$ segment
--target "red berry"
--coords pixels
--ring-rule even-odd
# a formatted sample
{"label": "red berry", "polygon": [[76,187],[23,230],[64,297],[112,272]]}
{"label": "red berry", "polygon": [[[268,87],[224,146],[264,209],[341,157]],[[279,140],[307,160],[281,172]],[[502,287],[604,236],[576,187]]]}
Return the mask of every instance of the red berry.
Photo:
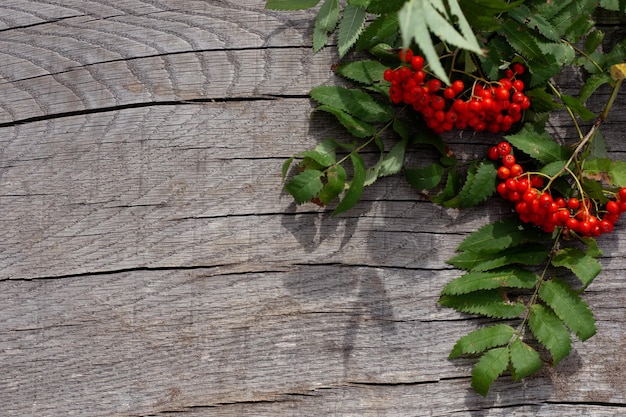
{"label": "red berry", "polygon": [[558,214],[558,219],[560,224],[563,225],[567,222],[568,219],[570,219],[570,214],[569,210],[563,209],[562,209],[557,212]]}
{"label": "red berry", "polygon": [[617,214],[620,212],[619,205],[620,204],[615,201],[609,201],[606,205],[606,211],[612,214]]}
{"label": "red berry", "polygon": [[515,165],[516,161],[515,156],[509,153],[502,156],[502,165],[507,167],[510,168],[514,165]]}
{"label": "red berry", "polygon": [[437,79],[432,79],[428,81],[429,92],[430,91],[434,93],[440,90],[441,88],[441,81]]}
{"label": "red berry", "polygon": [[580,208],[580,203],[578,199],[573,197],[567,201],[567,208],[571,210],[578,210],[579,206]]}
{"label": "red berry", "polygon": [[451,87],[457,95],[463,92],[465,88],[464,82],[461,80],[456,80],[452,83]]}
{"label": "red berry", "polygon": [[383,74],[384,81],[385,80],[391,82],[394,78],[394,71],[390,69],[386,69]]}
{"label": "red berry", "polygon": [[536,200],[539,194],[538,190],[534,188],[528,188],[523,195],[523,200],[530,204],[535,200]]}
{"label": "red berry", "polygon": [[575,231],[578,229],[579,223],[577,219],[572,217],[569,217],[566,222],[566,226],[570,229]]}
{"label": "red berry", "polygon": [[609,233],[613,231],[614,229],[613,223],[610,222],[606,220],[602,220],[599,225],[602,233]]}
{"label": "red berry", "polygon": [[401,51],[400,49],[399,56],[400,60],[404,62],[409,62],[411,61],[413,57],[413,53],[411,49],[402,49]]}
{"label": "red berry", "polygon": [[521,75],[524,74],[525,70],[525,66],[521,63],[514,63],[513,66],[513,70],[517,75]]}
{"label": "red berry", "polygon": [[497,146],[497,149],[500,156],[502,156],[510,154],[511,150],[511,148],[510,143],[502,141],[504,142],[500,142]]}
{"label": "red berry", "polygon": [[410,62],[412,68],[416,71],[422,70],[423,67],[425,62],[423,57],[418,55],[414,56],[413,56]]}
{"label": "red berry", "polygon": [[510,95],[510,94],[509,90],[503,87],[498,87],[500,88],[496,88],[494,92],[496,100],[504,101],[509,99]]}
{"label": "red berry", "polygon": [[626,201],[626,187],[622,188],[621,188],[618,193],[618,196],[621,201]]}
{"label": "red berry", "polygon": [[517,80],[513,81],[512,85],[516,92],[522,92],[524,89],[524,83],[520,80]]}
{"label": "red berry", "polygon": [[512,178],[509,178],[505,181],[506,187],[509,191],[517,191],[517,185],[518,183],[516,179]]}
{"label": "red berry", "polygon": [[505,167],[506,166],[502,166],[498,169],[497,174],[497,176],[501,179],[508,179],[510,176],[510,172],[509,168]]}
{"label": "red berry", "polygon": [[531,185],[536,188],[540,188],[543,187],[544,182],[543,178],[537,175],[533,175],[535,176],[531,176],[530,182],[531,180]]}
{"label": "red berry", "polygon": [[453,100],[456,95],[457,94],[452,87],[449,87],[445,89],[443,94],[446,99]]}
{"label": "red berry", "polygon": [[492,146],[494,147],[489,148],[488,155],[489,159],[495,161],[500,158],[500,155],[496,146]]}
{"label": "red berry", "polygon": [[516,177],[523,174],[523,169],[520,164],[515,164],[510,167],[511,175],[511,176]]}
{"label": "red berry", "polygon": [[518,186],[517,191],[523,193],[529,188],[529,183],[527,179],[523,178],[524,179],[518,180],[517,188]]}

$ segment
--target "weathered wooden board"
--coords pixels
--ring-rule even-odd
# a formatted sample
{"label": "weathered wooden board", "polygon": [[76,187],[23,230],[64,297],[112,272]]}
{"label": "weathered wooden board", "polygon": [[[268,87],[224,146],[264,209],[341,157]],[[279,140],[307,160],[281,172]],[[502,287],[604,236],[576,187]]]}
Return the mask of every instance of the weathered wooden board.
{"label": "weathered wooden board", "polygon": [[[281,188],[280,168],[284,159],[342,130],[326,118],[310,114],[312,106],[305,94],[315,85],[337,82],[330,69],[337,56],[332,47],[313,57],[310,52],[311,12],[265,12],[262,1],[164,1],[4,0],[0,10],[0,268],[0,415],[85,416],[192,415],[197,416],[562,416],[566,415],[617,416],[626,413],[626,303],[624,230],[602,238],[604,272],[585,294],[598,319],[598,334],[576,348],[558,367],[518,384],[504,377],[484,399],[469,389],[470,361],[447,361],[447,354],[458,337],[482,323],[437,306],[439,289],[459,273],[445,263],[465,234],[511,210],[497,201],[475,210],[457,211],[432,206],[410,190],[401,178],[388,178],[372,186],[354,210],[336,218],[312,205],[295,206]],[[621,138],[626,119],[626,101],[622,96],[604,130],[613,156],[626,160],[626,145]],[[450,138],[458,154],[482,155],[494,138],[464,135]],[[568,139],[567,121],[554,119],[553,129]],[[428,153],[409,156],[415,165],[428,163]]]}

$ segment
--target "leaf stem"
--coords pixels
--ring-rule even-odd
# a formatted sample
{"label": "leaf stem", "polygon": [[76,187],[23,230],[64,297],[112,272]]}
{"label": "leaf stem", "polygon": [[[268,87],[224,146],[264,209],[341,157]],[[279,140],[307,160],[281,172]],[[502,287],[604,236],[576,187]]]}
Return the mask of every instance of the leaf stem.
{"label": "leaf stem", "polygon": [[[565,105],[565,108],[573,122],[574,125],[577,131],[579,138],[582,139],[583,137],[582,130],[581,130],[579,125],[573,112],[569,106]],[[562,101],[562,96],[561,94],[555,86],[550,82],[547,83],[547,84],[558,98]]]}

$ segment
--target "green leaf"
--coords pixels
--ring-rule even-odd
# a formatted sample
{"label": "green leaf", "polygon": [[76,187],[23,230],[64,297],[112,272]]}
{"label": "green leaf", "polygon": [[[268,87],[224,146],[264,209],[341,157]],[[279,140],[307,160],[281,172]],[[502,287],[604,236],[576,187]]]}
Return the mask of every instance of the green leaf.
{"label": "green leaf", "polygon": [[384,72],[388,67],[375,60],[362,60],[358,61],[348,62],[339,65],[335,70],[335,73],[348,79],[367,85],[371,85],[382,80]]}
{"label": "green leaf", "polygon": [[399,173],[404,163],[405,154],[408,143],[408,138],[404,138],[396,144],[384,157],[382,161],[378,175],[382,177]]}
{"label": "green leaf", "polygon": [[346,2],[350,5],[360,7],[367,7],[369,4],[371,0],[349,0]]}
{"label": "green leaf", "polygon": [[359,7],[348,4],[344,7],[342,20],[339,25],[338,34],[338,52],[340,57],[343,57],[356,42],[363,29],[366,18],[366,7]]}
{"label": "green leaf", "polygon": [[476,330],[459,339],[454,346],[449,355],[448,359],[453,359],[463,355],[474,354],[481,353],[488,349],[508,344],[515,333],[515,329],[508,325],[502,324],[498,324]]}
{"label": "green leaf", "polygon": [[585,39],[584,44],[584,51],[586,54],[590,54],[594,52],[601,44],[604,39],[605,35],[602,31],[598,30],[594,30],[588,34]]}
{"label": "green leaf", "polygon": [[[568,161],[560,160],[562,161],[558,161],[552,162],[546,165],[542,168],[541,168],[540,172],[548,176],[553,177],[558,173],[562,171],[565,166],[567,162]],[[565,174],[570,175],[566,172],[562,173]]]}
{"label": "green leaf", "polygon": [[445,172],[444,167],[437,163],[433,163],[423,168],[405,169],[405,175],[408,182],[412,187],[420,191],[434,188],[440,183],[444,173]]}
{"label": "green leaf", "polygon": [[385,41],[390,38],[394,38],[397,36],[399,28],[398,17],[396,13],[386,14],[380,16],[366,27],[356,44],[356,49],[359,50],[369,49]]}
{"label": "green leaf", "polygon": [[566,283],[560,280],[554,279],[545,282],[541,285],[539,293],[540,298],[546,303],[567,326],[582,341],[586,340],[596,333],[595,321],[592,313],[588,306],[578,294]]}
{"label": "green leaf", "polygon": [[326,140],[321,143],[313,150],[309,150],[301,152],[299,156],[303,157],[307,157],[313,160],[318,163],[322,167],[328,167],[332,165],[336,162],[336,156],[335,152],[336,146],[335,142],[332,140]]}
{"label": "green leaf", "polygon": [[523,269],[504,269],[502,270],[487,272],[470,272],[449,282],[441,292],[445,295],[458,295],[467,294],[479,290],[486,290],[506,287],[519,288],[533,288],[538,280],[538,276],[534,273]]}
{"label": "green leaf", "polygon": [[593,119],[597,116],[585,107],[583,103],[578,99],[572,96],[568,95],[562,95],[561,99],[566,106],[568,107],[584,121],[588,121]]}
{"label": "green leaf", "polygon": [[518,338],[516,338],[510,346],[510,359],[512,367],[512,378],[516,381],[533,374],[540,370],[542,366],[541,358],[538,352]]}
{"label": "green leaf", "polygon": [[485,225],[474,232],[464,239],[457,249],[460,251],[479,252],[495,253],[507,248],[513,247],[529,241],[538,241],[545,239],[544,235],[539,233],[536,229],[532,228],[527,229],[521,226],[517,220],[511,219],[500,221]]}
{"label": "green leaf", "polygon": [[392,119],[395,114],[393,110],[389,105],[378,102],[369,94],[359,89],[351,89],[335,86],[319,86],[312,89],[310,94],[313,99],[321,104],[326,105],[350,114],[355,117],[370,122],[386,122]]}
{"label": "green leaf", "polygon": [[620,161],[614,161],[607,158],[596,158],[585,160],[584,167],[584,174],[591,177],[596,177],[601,176],[603,180],[607,180],[612,185],[619,187],[626,187],[626,162]]}
{"label": "green leaf", "polygon": [[578,248],[569,247],[559,250],[554,256],[552,260],[552,265],[556,267],[564,267],[570,269],[581,281],[586,288],[601,271],[602,267],[598,261],[590,256],[587,255]]}
{"label": "green leaf", "polygon": [[267,0],[265,7],[266,9],[277,10],[298,10],[307,9],[316,6],[320,0]]}
{"label": "green leaf", "polygon": [[461,208],[473,207],[484,201],[495,192],[495,183],[497,176],[497,169],[494,163],[490,162],[481,162],[478,166],[475,174],[470,184],[467,181],[458,196]]}
{"label": "green leaf", "polygon": [[535,61],[540,63],[549,64],[547,58],[537,43],[536,36],[531,32],[527,26],[513,20],[506,20],[501,26],[500,31],[506,38],[512,47],[521,55],[532,61]]}
{"label": "green leaf", "polygon": [[345,169],[340,165],[336,165],[329,168],[326,173],[327,182],[326,183],[320,192],[318,197],[321,203],[325,205],[329,204],[334,199],[339,196],[342,191],[343,191],[347,176]]}
{"label": "green leaf", "polygon": [[371,13],[380,15],[385,14],[394,14],[402,7],[406,0],[371,0],[368,8],[368,12]]}
{"label": "green leaf", "polygon": [[560,42],[560,36],[557,30],[553,27],[551,23],[540,14],[537,14],[532,11],[525,5],[521,5],[509,11],[508,15],[519,23],[530,27],[536,30],[548,39],[555,42]]}
{"label": "green leaf", "polygon": [[287,192],[292,195],[297,204],[301,204],[305,202],[309,201],[313,198],[322,190],[323,186],[321,179],[324,174],[318,170],[308,169],[294,176],[285,186]]}
{"label": "green leaf", "polygon": [[585,102],[597,89],[603,85],[613,82],[609,74],[604,72],[597,74],[591,75],[586,81],[584,85],[581,90],[579,98],[581,102]]}
{"label": "green leaf", "polygon": [[328,34],[334,31],[339,19],[340,5],[338,0],[326,0],[318,12],[314,28],[313,37],[313,50],[316,52],[323,48],[326,44],[328,40]]}
{"label": "green leaf", "polygon": [[539,132],[531,125],[528,122],[518,133],[511,135],[505,137],[512,145],[544,164],[562,160],[567,160],[570,155],[570,151],[556,143],[548,133],[544,131]]}
{"label": "green leaf", "polygon": [[487,395],[492,384],[507,368],[510,360],[509,347],[500,347],[488,351],[483,355],[474,367],[472,371],[472,380],[471,384],[475,391],[483,396]]}
{"label": "green leaf", "polygon": [[295,158],[294,157],[290,157],[283,163],[281,171],[282,173],[282,181],[284,181],[293,162]]}
{"label": "green leaf", "polygon": [[558,364],[561,360],[569,355],[571,347],[571,340],[569,332],[563,323],[552,311],[540,304],[535,304],[530,307],[529,327],[537,339],[551,354],[553,361],[553,365]]}
{"label": "green leaf", "polygon": [[548,250],[544,247],[535,243],[529,243],[510,248],[505,248],[501,251],[497,252],[479,252],[465,251],[447,261],[449,264],[461,269],[480,272],[490,270],[512,264],[537,265],[541,264],[548,257]]}
{"label": "green leaf", "polygon": [[523,303],[512,303],[503,298],[502,294],[496,290],[487,290],[485,291],[476,291],[468,294],[456,295],[449,295],[445,294],[440,297],[439,302],[442,305],[456,310],[465,313],[481,315],[494,318],[509,319],[519,317],[525,307]]}
{"label": "green leaf", "polygon": [[363,191],[366,174],[363,159],[357,152],[351,152],[350,157],[354,171],[353,176],[348,189],[343,198],[334,210],[332,215],[335,216],[352,208],[358,201]]}
{"label": "green leaf", "polygon": [[499,0],[462,0],[461,6],[467,19],[471,26],[477,30],[496,31],[500,26],[495,17],[507,11],[513,11],[525,0],[520,0],[507,4],[506,2]]}
{"label": "green leaf", "polygon": [[[404,47],[408,48],[413,41],[417,43],[433,73],[446,84],[450,83],[446,72],[441,64],[430,34],[430,32],[442,41],[473,52],[482,55],[482,51],[470,26],[456,0],[409,0],[398,13],[399,25]],[[454,26],[453,21],[458,25],[459,30]]]}
{"label": "green leaf", "polygon": [[349,114],[335,107],[325,105],[321,105],[316,107],[315,111],[324,111],[333,114],[342,125],[347,129],[349,133],[356,137],[363,138],[372,136],[376,133],[377,129],[368,123],[362,121],[355,118]]}
{"label": "green leaf", "polygon": [[430,198],[432,202],[437,204],[441,204],[449,200],[455,196],[458,192],[461,186],[461,182],[460,175],[456,169],[449,171],[447,176],[446,183],[442,191],[438,194]]}

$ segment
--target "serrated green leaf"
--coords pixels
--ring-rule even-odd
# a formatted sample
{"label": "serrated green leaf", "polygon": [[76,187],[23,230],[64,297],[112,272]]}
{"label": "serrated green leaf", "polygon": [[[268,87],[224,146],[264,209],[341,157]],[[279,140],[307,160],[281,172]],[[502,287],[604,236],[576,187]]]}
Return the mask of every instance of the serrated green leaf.
{"label": "serrated green leaf", "polygon": [[[442,41],[473,52],[482,55],[482,51],[470,26],[456,0],[409,0],[398,13],[398,19],[404,47],[408,48],[414,40],[422,52],[432,72],[446,84],[450,83],[446,72],[441,64],[430,34],[430,32]],[[459,27],[458,31],[452,21]]]}
{"label": "serrated green leaf", "polygon": [[597,89],[603,85],[613,82],[609,74],[602,72],[604,73],[595,74],[591,75],[586,81],[584,85],[581,90],[579,98],[581,102],[585,102]]}
{"label": "serrated green leaf", "polygon": [[325,205],[329,204],[334,199],[340,195],[344,188],[347,176],[345,169],[340,165],[336,165],[329,168],[326,172],[326,183],[320,192],[318,197],[321,203]]}
{"label": "serrated green leaf", "polygon": [[560,22],[556,23],[554,19],[552,21],[556,28],[563,33],[563,37],[573,42],[578,42],[579,39],[593,28],[594,23],[591,17],[591,13],[595,7],[594,0],[581,0],[575,3],[575,7],[579,10],[574,10],[572,15],[568,16],[564,12],[560,17]]}
{"label": "serrated green leaf", "polygon": [[551,23],[540,14],[535,13],[526,6],[525,5],[521,5],[509,11],[508,15],[514,19],[519,23],[526,25],[536,30],[548,39],[555,42],[560,42],[560,37],[558,31],[553,27]]}
{"label": "serrated green leaf", "polygon": [[554,256],[552,260],[552,265],[556,267],[564,267],[570,269],[581,281],[584,287],[587,287],[601,271],[602,267],[597,260],[581,251],[580,249],[570,247],[559,250]]}
{"label": "serrated green leaf", "polygon": [[321,104],[329,106],[350,114],[355,117],[368,122],[386,122],[392,119],[395,114],[393,110],[388,104],[384,104],[377,101],[369,94],[359,89],[352,89],[335,86],[318,86],[311,90],[310,95],[313,99]]}
{"label": "serrated green leaf", "polygon": [[609,201],[604,192],[604,188],[598,181],[590,179],[585,178],[581,183],[583,190],[587,197],[596,201],[602,204],[604,204]]}
{"label": "serrated green leaf", "polygon": [[335,73],[347,79],[367,85],[371,85],[382,80],[384,72],[388,67],[376,60],[362,60],[358,61],[348,62],[339,65],[335,70]]}
{"label": "serrated green leaf", "polygon": [[541,264],[548,257],[548,250],[544,247],[535,243],[529,243],[510,248],[505,248],[501,251],[497,252],[475,252],[465,251],[447,261],[449,264],[461,269],[478,272],[491,270],[512,264],[535,265]]}
{"label": "serrated green leaf", "polygon": [[562,108],[564,106],[560,103],[554,101],[554,96],[546,92],[544,87],[536,88],[528,91],[526,94],[530,99],[532,103],[533,111],[540,113],[550,112],[553,110]]}
{"label": "serrated green leaf", "polygon": [[512,145],[529,155],[533,158],[544,164],[562,160],[567,160],[570,155],[570,151],[556,143],[546,131],[538,131],[531,125],[527,122],[518,133],[511,135],[505,137]]}
{"label": "serrated green leaf", "polygon": [[445,295],[457,295],[468,294],[475,291],[495,289],[507,287],[514,288],[533,288],[537,282],[538,277],[535,273],[522,269],[502,269],[502,270],[486,272],[470,272],[449,282],[441,292]]}
{"label": "serrated green leaf", "polygon": [[471,384],[475,391],[483,396],[487,395],[492,384],[507,368],[509,363],[510,358],[509,347],[498,347],[490,350],[483,354],[472,370],[472,380]]}
{"label": "serrated green leaf", "polygon": [[[466,176],[465,181],[458,195],[452,199],[441,204],[446,207],[461,208],[465,208],[475,206],[481,201],[489,197],[495,190],[495,181],[497,174],[496,166],[491,162],[478,164],[472,164],[469,169]],[[481,174],[480,167],[486,167]]]}
{"label": "serrated green leaf", "polygon": [[580,240],[587,246],[586,253],[589,256],[595,258],[603,256],[603,252],[601,248],[599,246],[597,240],[591,237],[582,237]]}
{"label": "serrated green leaf", "polygon": [[561,67],[569,65],[573,62],[576,57],[576,53],[574,48],[569,44],[561,42],[562,43],[548,42],[538,42],[538,46],[539,46],[543,54],[551,57],[552,62],[556,63]]}
{"label": "serrated green leaf", "polygon": [[470,184],[465,184],[458,196],[460,208],[464,208],[473,207],[484,201],[495,192],[495,184],[497,176],[497,169],[494,163],[490,161],[488,162],[481,162],[478,166],[475,174]]}
{"label": "serrated green leaf", "polygon": [[356,204],[360,198],[363,192],[366,173],[362,157],[357,152],[351,152],[350,157],[354,171],[353,176],[348,189],[343,198],[334,210],[332,215],[335,216],[348,210]]}
{"label": "serrated green leaf", "polygon": [[518,317],[523,312],[525,307],[523,303],[514,303],[506,301],[498,290],[486,290],[484,291],[476,291],[468,294],[456,295],[442,295],[439,300],[440,304],[446,307],[452,308],[460,312],[481,315],[488,317],[496,318],[509,319]]}
{"label": "serrated green leaf", "polygon": [[320,0],[267,0],[265,7],[266,9],[277,10],[301,10],[310,8],[316,6]]}
{"label": "serrated green leaf", "polygon": [[338,52],[340,57],[343,57],[348,51],[357,41],[363,29],[366,18],[366,7],[359,7],[348,4],[343,10],[343,16],[339,25],[338,34]]}
{"label": "serrated green leaf", "polygon": [[499,15],[507,11],[512,11],[521,4],[525,0],[519,0],[510,4],[500,0],[463,0],[460,4],[470,25],[477,30],[494,31],[498,29],[500,25],[496,18]]}
{"label": "serrated green leaf", "polygon": [[516,338],[510,346],[510,359],[512,367],[512,378],[516,381],[533,374],[540,370],[542,366],[541,358],[538,352],[518,338]]}
{"label": "serrated green leaf", "polygon": [[571,338],[569,332],[562,321],[549,309],[540,304],[535,304],[530,307],[529,327],[537,339],[551,354],[553,361],[553,365],[558,364],[561,360],[569,355],[571,347]]}
{"label": "serrated green leaf", "polygon": [[299,204],[309,201],[317,195],[322,190],[323,186],[322,180],[323,172],[318,170],[308,169],[294,176],[285,186],[285,190],[292,195],[296,203]]}
{"label": "serrated green leaf", "polygon": [[521,55],[532,61],[545,64],[549,64],[546,57],[537,42],[536,37],[529,29],[527,26],[513,20],[506,20],[501,26],[500,30],[514,49]]}
{"label": "serrated green leaf", "polygon": [[481,353],[488,349],[508,344],[515,333],[515,329],[508,325],[502,324],[497,324],[491,326],[479,329],[471,332],[457,341],[450,353],[448,358],[453,359],[463,355]]}
{"label": "serrated green leaf", "polygon": [[322,167],[328,167],[332,165],[336,162],[334,148],[328,152],[315,150],[309,150],[301,152],[298,156],[310,158],[316,162]]}
{"label": "serrated green leaf", "polygon": [[396,13],[389,14],[385,14],[380,16],[365,28],[362,34],[359,38],[355,46],[357,50],[369,49],[391,38],[395,39],[398,34],[399,26],[398,21],[398,17]]}
{"label": "serrated green leaf", "polygon": [[333,114],[342,125],[347,129],[350,134],[359,138],[371,137],[376,133],[377,129],[368,123],[362,121],[355,118],[349,114],[335,107],[325,105],[321,105],[315,108],[315,111],[324,111]]}
{"label": "serrated green leaf", "polygon": [[282,173],[282,181],[284,181],[285,180],[289,170],[295,158],[294,157],[290,157],[283,163],[281,171]]}
{"label": "serrated green leaf", "polygon": [[509,219],[488,224],[480,228],[464,239],[462,243],[458,246],[457,250],[461,251],[493,253],[531,241],[540,241],[546,237],[534,228],[525,228],[521,226],[517,220]]}
{"label": "serrated green leaf", "polygon": [[588,306],[578,294],[566,283],[557,279],[543,282],[538,293],[540,297],[556,314],[578,338],[582,341],[586,340],[591,337],[596,333],[595,321],[592,313]]}
{"label": "serrated green leaf", "polygon": [[313,37],[313,50],[316,52],[323,48],[326,44],[328,40],[328,34],[333,32],[335,30],[339,17],[340,7],[339,0],[326,0],[318,12],[314,28]]}
{"label": "serrated green leaf", "polygon": [[403,138],[385,155],[382,161],[378,175],[382,177],[398,173],[401,169],[404,163],[405,154],[408,143],[408,138]]}
{"label": "serrated green leaf", "polygon": [[593,119],[597,116],[585,107],[583,103],[578,99],[572,96],[568,95],[562,95],[561,99],[566,106],[568,107],[584,121],[588,121]]}

